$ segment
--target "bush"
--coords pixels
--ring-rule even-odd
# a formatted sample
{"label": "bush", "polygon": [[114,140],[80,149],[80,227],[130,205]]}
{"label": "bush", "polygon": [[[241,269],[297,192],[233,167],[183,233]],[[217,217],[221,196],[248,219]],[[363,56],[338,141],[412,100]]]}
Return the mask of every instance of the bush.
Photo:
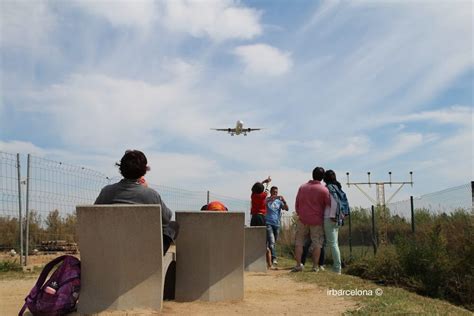
{"label": "bush", "polygon": [[347,267],[347,274],[357,275],[366,279],[377,281],[386,284],[392,284],[399,285],[401,280],[405,278],[404,272],[399,262],[397,253],[393,247],[380,247],[376,256],[357,259]]}
{"label": "bush", "polygon": [[16,261],[18,260],[9,261],[11,260],[6,260],[4,261],[0,261],[0,272],[19,271],[23,270],[22,269],[21,265]]}
{"label": "bush", "polygon": [[398,234],[394,234],[394,246],[382,246],[375,257],[355,260],[347,269],[347,273],[370,279],[399,285],[422,294],[437,298],[442,298],[474,311],[474,290],[472,284],[474,284],[474,246],[472,242],[474,223],[473,219],[474,215],[463,210],[458,210],[450,215],[444,214],[434,216],[424,210],[420,210],[414,215],[418,220],[415,234],[403,231],[404,224],[402,220],[390,220],[402,231]]}

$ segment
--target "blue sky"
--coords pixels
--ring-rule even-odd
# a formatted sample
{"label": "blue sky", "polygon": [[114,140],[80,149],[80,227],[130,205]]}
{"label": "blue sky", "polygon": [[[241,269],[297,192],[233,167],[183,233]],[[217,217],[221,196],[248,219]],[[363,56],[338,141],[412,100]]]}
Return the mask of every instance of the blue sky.
{"label": "blue sky", "polygon": [[[126,149],[140,149],[148,155],[151,171],[147,176],[151,183],[215,192],[240,198],[248,198],[252,184],[270,175],[288,200],[293,200],[299,185],[310,178],[312,169],[318,165],[335,170],[341,180],[345,180],[345,171],[351,172],[351,180],[365,181],[367,171],[371,171],[373,180],[388,180],[388,171],[393,171],[393,180],[408,180],[408,171],[414,171],[415,186],[401,191],[399,198],[427,193],[466,183],[473,179],[473,22],[471,1],[207,1],[38,1],[0,1],[1,34],[0,151],[27,153],[89,167],[111,175],[117,175],[114,165]],[[233,126],[239,118],[249,127],[264,127],[262,131],[245,136],[233,137],[209,129]],[[367,205],[369,200],[350,187],[347,191],[353,205]]]}

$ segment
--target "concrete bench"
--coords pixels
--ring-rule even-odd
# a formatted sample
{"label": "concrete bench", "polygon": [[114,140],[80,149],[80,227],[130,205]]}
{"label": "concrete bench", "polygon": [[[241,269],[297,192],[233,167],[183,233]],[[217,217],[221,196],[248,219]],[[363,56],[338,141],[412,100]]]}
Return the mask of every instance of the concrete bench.
{"label": "concrete bench", "polygon": [[81,290],[78,308],[79,314],[92,314],[104,311],[129,310],[136,308],[144,308],[160,311],[165,290],[165,278],[173,281],[172,271],[174,266],[175,253],[168,253],[163,258],[161,207],[157,205],[115,205],[99,205],[77,206],[77,229],[81,261]]}
{"label": "concrete bench", "polygon": [[255,226],[253,227],[245,227],[245,271],[254,272],[267,272],[266,253],[266,226]]}
{"label": "concrete bench", "polygon": [[244,212],[215,212],[198,211],[194,212],[176,211],[176,220],[180,226],[180,232],[176,242],[177,257],[176,266],[176,301],[192,301],[196,300],[211,301],[242,300],[244,295]]}

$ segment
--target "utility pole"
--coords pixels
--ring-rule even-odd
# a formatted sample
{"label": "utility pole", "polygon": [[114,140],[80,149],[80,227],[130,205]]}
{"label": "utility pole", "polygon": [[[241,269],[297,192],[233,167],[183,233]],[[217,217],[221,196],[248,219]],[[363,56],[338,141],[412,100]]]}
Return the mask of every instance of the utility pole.
{"label": "utility pole", "polygon": [[[375,205],[382,211],[381,216],[381,221],[383,226],[384,226],[382,231],[379,230],[380,234],[379,238],[381,243],[387,243],[387,239],[388,223],[389,215],[386,206],[403,187],[406,184],[410,184],[413,188],[413,173],[411,170],[409,173],[410,177],[410,181],[392,181],[392,173],[393,172],[389,171],[389,181],[371,181],[371,173],[367,171],[368,181],[366,182],[350,182],[349,176],[349,172],[346,172],[347,180],[347,186],[353,185],[361,192]],[[396,191],[386,200],[385,197],[385,185],[399,185]],[[368,193],[363,190],[362,186],[366,186],[364,185],[368,185],[370,189],[372,185],[376,185],[376,199],[373,199]]]}

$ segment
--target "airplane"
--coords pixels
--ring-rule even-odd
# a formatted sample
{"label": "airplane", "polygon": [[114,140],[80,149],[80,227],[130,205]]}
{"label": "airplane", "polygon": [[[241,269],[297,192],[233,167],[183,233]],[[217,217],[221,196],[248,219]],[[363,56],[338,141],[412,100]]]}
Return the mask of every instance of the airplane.
{"label": "airplane", "polygon": [[227,128],[219,129],[211,128],[211,130],[221,131],[228,132],[231,136],[243,134],[245,136],[247,136],[247,132],[248,133],[252,131],[260,130],[260,128],[243,128],[244,121],[238,120],[236,123],[236,124],[235,128]]}

